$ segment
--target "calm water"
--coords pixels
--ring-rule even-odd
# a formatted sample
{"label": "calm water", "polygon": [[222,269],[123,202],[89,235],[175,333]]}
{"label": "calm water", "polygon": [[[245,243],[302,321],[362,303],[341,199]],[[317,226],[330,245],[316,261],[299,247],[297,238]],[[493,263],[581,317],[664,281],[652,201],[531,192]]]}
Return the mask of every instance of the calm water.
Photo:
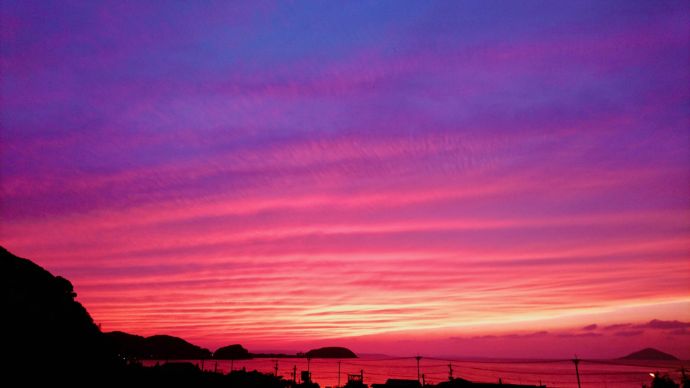
{"label": "calm water", "polygon": [[[474,381],[489,382],[497,382],[500,377],[504,383],[537,384],[541,382],[549,387],[560,387],[577,388],[574,364],[569,361],[519,361],[493,360],[472,361],[423,358],[420,362],[420,372],[428,383],[437,383],[448,379],[450,363],[453,370],[453,375]],[[681,368],[690,365],[689,361],[658,361],[654,362],[622,361],[592,361],[582,360],[579,366],[582,387],[641,387],[642,383],[650,384],[651,378],[648,373],[658,371],[668,373],[678,382]],[[340,385],[346,384],[348,374],[358,374],[363,371],[365,384],[384,383],[387,378],[417,379],[417,367],[415,358],[360,358],[340,360]],[[297,366],[297,375],[308,367],[306,359],[282,358],[284,359],[222,360],[204,360],[203,365],[204,369],[228,372],[231,368],[253,370],[273,373],[276,360],[278,363],[278,374],[286,379],[292,379],[293,368]],[[338,360],[322,359],[312,359],[309,366],[313,379],[323,387],[334,387],[338,385]],[[145,361],[144,365],[154,365],[157,361]],[[202,361],[192,360],[201,367]]]}

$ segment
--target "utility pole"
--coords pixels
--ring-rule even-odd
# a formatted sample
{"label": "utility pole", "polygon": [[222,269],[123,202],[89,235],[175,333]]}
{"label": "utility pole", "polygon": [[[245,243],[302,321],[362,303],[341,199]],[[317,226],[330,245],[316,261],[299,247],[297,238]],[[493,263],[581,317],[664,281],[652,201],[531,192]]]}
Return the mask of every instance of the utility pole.
{"label": "utility pole", "polygon": [[275,360],[274,363],[274,376],[278,377],[278,360]]}
{"label": "utility pole", "polygon": [[449,370],[449,381],[452,381],[453,379],[453,372],[452,363],[450,363],[448,364]]}
{"label": "utility pole", "polygon": [[296,375],[297,377],[296,370],[296,365],[294,365],[293,368],[293,385],[296,385]]}
{"label": "utility pole", "polygon": [[341,380],[340,381],[341,375],[341,362],[339,359],[338,364],[338,385],[337,383],[338,388],[340,388]]}
{"label": "utility pole", "polygon": [[576,374],[577,378],[578,388],[581,388],[580,378],[579,373],[579,369],[578,365],[580,361],[575,354],[575,358],[571,361],[575,364]]}
{"label": "utility pole", "polygon": [[422,374],[422,385],[423,387],[426,386],[425,380],[425,376],[426,375]]}
{"label": "utility pole", "polygon": [[418,377],[418,382],[420,382],[421,384],[420,367],[420,361],[422,357],[418,355],[414,358],[416,358],[417,367]]}
{"label": "utility pole", "polygon": [[307,357],[308,364],[308,368],[307,371],[310,372],[310,365],[311,357]]}

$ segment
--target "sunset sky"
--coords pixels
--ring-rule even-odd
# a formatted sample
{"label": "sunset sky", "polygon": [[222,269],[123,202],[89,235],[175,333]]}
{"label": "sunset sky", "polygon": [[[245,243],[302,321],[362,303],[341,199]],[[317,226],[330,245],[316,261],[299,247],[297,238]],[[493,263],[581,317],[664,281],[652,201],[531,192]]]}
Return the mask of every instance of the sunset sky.
{"label": "sunset sky", "polygon": [[210,2],[134,1],[88,2],[2,1],[0,80],[0,245],[72,281],[81,301],[104,331],[121,330],[141,335],[172,334],[211,349],[237,342],[252,350],[305,350],[321,344],[344,345],[358,352],[513,357],[611,357],[650,346],[690,359],[690,8],[685,1],[534,1]]}

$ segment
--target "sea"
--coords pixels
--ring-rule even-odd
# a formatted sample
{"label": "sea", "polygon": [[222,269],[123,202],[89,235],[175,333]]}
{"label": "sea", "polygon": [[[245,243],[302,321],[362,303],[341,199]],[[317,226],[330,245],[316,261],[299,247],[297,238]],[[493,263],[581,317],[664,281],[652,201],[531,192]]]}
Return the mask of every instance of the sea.
{"label": "sea", "polygon": [[[428,384],[434,384],[458,377],[477,382],[499,382],[517,384],[545,385],[549,387],[578,388],[578,373],[581,387],[608,387],[613,388],[650,386],[653,374],[659,373],[671,376],[678,383],[680,379],[681,369],[690,367],[690,361],[642,361],[620,360],[579,360],[576,373],[575,363],[571,360],[508,360],[488,359],[476,360],[421,357],[419,361],[414,357],[395,357],[365,356],[354,359],[345,359],[265,358],[245,360],[187,360],[206,370],[226,373],[232,370],[255,370],[266,373],[276,373],[285,379],[292,380],[294,371],[299,383],[302,370],[310,372],[312,380],[324,387],[337,387],[345,385],[350,375],[361,375],[365,384],[384,383],[388,378],[403,379],[418,379]],[[143,365],[150,366],[160,363],[182,361],[146,360]]]}

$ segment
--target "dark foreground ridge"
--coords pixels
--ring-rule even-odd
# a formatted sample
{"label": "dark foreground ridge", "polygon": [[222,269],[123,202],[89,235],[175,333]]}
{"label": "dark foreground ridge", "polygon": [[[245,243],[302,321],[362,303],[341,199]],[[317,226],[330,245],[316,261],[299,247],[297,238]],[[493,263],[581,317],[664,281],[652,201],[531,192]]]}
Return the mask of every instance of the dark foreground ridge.
{"label": "dark foreground ridge", "polygon": [[625,360],[641,360],[645,361],[652,360],[666,360],[670,361],[674,360],[678,360],[678,358],[672,355],[653,348],[646,348],[639,351],[634,352],[626,356],[619,358]]}
{"label": "dark foreground ridge", "polygon": [[[59,276],[54,276],[44,269],[30,261],[13,255],[0,246],[0,283],[2,298],[3,318],[0,322],[0,336],[2,336],[3,351],[8,373],[2,373],[0,379],[7,380],[14,376],[28,382],[50,376],[51,380],[62,381],[90,380],[98,376],[111,373],[119,364],[115,354],[109,350],[104,337],[84,307],[74,300],[76,296],[72,284],[66,279]],[[42,364],[38,374],[31,361],[37,359],[51,360]]]}

